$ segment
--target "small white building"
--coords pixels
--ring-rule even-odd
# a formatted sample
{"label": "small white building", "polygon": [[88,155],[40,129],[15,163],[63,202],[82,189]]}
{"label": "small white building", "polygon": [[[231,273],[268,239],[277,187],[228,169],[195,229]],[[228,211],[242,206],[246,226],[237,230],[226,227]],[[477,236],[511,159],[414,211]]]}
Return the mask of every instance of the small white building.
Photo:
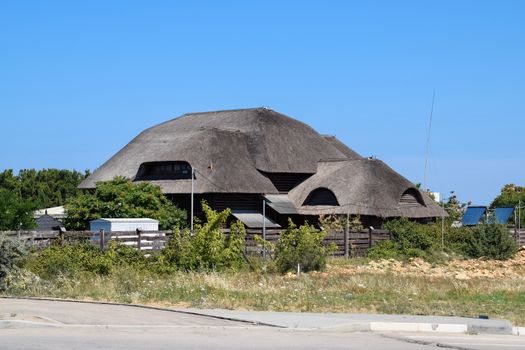
{"label": "small white building", "polygon": [[126,231],[135,231],[138,229],[142,231],[158,231],[158,226],[159,222],[156,220],[148,218],[101,218],[94,220],[90,221],[90,231],[98,232],[103,229],[105,232]]}

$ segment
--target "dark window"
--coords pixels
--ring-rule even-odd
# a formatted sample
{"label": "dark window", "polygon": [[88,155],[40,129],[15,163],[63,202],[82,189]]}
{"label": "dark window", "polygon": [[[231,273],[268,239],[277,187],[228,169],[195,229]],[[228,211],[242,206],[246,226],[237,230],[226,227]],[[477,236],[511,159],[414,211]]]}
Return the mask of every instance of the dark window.
{"label": "dark window", "polygon": [[295,187],[311,176],[313,174],[301,173],[271,173],[260,171],[263,175],[269,178],[272,183],[280,193],[287,193]]}
{"label": "dark window", "polygon": [[189,179],[191,178],[191,167],[189,163],[184,161],[167,161],[165,162],[150,162],[141,164],[137,175],[135,180],[166,180]]}
{"label": "dark window", "polygon": [[332,191],[326,188],[317,188],[310,193],[302,205],[308,205],[312,206],[319,205],[336,206],[340,206],[335,195]]}
{"label": "dark window", "polygon": [[423,200],[419,191],[413,188],[410,188],[403,193],[399,202],[400,206],[407,207],[424,205],[424,204]]}

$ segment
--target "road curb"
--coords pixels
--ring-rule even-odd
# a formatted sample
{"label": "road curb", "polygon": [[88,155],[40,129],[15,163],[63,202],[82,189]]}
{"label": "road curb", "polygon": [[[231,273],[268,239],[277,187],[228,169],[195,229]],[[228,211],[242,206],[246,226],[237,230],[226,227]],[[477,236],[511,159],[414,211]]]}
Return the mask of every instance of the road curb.
{"label": "road curb", "polygon": [[[129,304],[113,302],[76,300],[72,299],[28,297],[0,296],[3,299],[34,300],[43,300],[47,301],[122,306],[140,308],[161,311],[219,319],[254,325],[266,326],[299,331],[316,330],[359,332],[414,332],[459,334],[464,333],[497,334],[518,335],[525,336],[525,327],[514,327],[506,320],[507,325],[502,325],[488,326],[481,324],[455,323],[402,322],[390,321],[358,321],[342,322],[334,325],[314,327],[303,327],[280,323],[266,320],[263,322],[259,320],[252,319],[248,316],[222,315],[204,310],[200,311],[195,309],[189,310],[174,309],[151,306],[139,304]],[[0,328],[24,327],[25,328],[31,327],[40,328],[60,327],[60,325],[20,320],[0,320]],[[227,313],[230,310],[222,310]]]}
{"label": "road curb", "polygon": [[[77,303],[88,304],[96,304],[105,305],[122,306],[140,308],[161,311],[206,317],[250,324],[255,325],[274,327],[281,328],[285,328],[287,327],[278,325],[255,321],[251,321],[223,316],[206,314],[192,311],[187,311],[178,309],[174,309],[151,306],[139,304],[131,304],[102,301],[93,301],[69,299],[38,297],[26,297],[4,296],[0,296],[0,299],[36,300]],[[0,320],[1,321],[10,321],[8,320]]]}
{"label": "road curb", "polygon": [[468,324],[451,324],[429,323],[421,323],[399,322],[370,322],[370,330],[374,332],[391,332],[425,332],[448,333],[469,333]]}
{"label": "road curb", "polygon": [[520,336],[525,336],[525,327],[513,327],[512,332],[513,335]]}

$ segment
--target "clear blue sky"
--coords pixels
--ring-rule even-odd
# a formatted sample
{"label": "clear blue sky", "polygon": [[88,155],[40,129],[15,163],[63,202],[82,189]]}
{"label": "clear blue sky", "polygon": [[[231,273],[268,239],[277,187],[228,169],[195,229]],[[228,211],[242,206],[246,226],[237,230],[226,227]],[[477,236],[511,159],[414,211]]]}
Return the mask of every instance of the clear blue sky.
{"label": "clear blue sky", "polygon": [[321,133],[334,134],[361,154],[377,156],[413,182],[423,182],[425,145],[432,94],[437,92],[431,138],[428,184],[431,189],[446,193],[454,189],[461,200],[487,204],[505,183],[525,184],[525,158],[522,150],[525,120],[525,1],[260,1],[4,1],[0,2],[0,168],[46,168],[95,169],[145,128],[187,112],[262,106],[266,106],[310,124]]}

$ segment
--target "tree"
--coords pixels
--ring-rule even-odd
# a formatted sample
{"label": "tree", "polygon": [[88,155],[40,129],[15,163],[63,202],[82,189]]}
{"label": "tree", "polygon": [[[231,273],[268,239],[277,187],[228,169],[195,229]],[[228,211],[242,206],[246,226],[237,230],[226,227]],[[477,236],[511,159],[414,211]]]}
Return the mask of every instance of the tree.
{"label": "tree", "polygon": [[75,170],[55,169],[44,169],[40,170],[30,169],[23,169],[19,171],[18,175],[14,175],[12,168],[0,172],[0,188],[15,193],[19,198],[33,202],[36,208],[42,208],[63,205],[67,198],[75,196],[79,193],[78,184],[89,175],[89,171],[86,170],[83,174]]}
{"label": "tree", "polygon": [[471,257],[476,258],[482,257],[501,260],[505,260],[514,256],[518,248],[515,240],[511,237],[507,228],[505,225],[491,223],[476,226],[473,230],[472,239],[468,252]]}
{"label": "tree", "polygon": [[[500,193],[493,201],[490,206],[493,208],[496,207],[502,207],[506,206],[510,207],[514,207],[518,206],[521,200],[521,207],[525,206],[525,187],[519,186],[512,184],[507,184],[502,188]],[[522,227],[525,226],[525,209],[522,208],[519,212],[520,212]]]}
{"label": "tree", "polygon": [[25,229],[34,228],[36,224],[32,216],[32,213],[35,208],[31,202],[19,198],[14,192],[0,188],[0,230],[16,230],[20,228]]}
{"label": "tree", "polygon": [[18,178],[13,174],[13,170],[11,169],[7,169],[0,173],[0,188],[3,189],[19,194],[19,187]]}
{"label": "tree", "polygon": [[445,210],[449,216],[449,219],[453,221],[457,221],[461,220],[464,210],[466,206],[470,205],[470,201],[469,203],[461,203],[458,199],[454,191],[451,191],[448,200],[444,203],[445,209]]}
{"label": "tree", "polygon": [[95,191],[82,193],[68,200],[66,207],[67,218],[65,220],[66,228],[76,230],[83,230],[89,228],[89,221],[100,218],[124,218],[143,217],[159,220],[159,229],[171,229],[185,226],[186,218],[186,212],[178,208],[164,196],[159,186],[144,182],[134,183],[123,177],[117,177],[111,181],[97,183]]}

